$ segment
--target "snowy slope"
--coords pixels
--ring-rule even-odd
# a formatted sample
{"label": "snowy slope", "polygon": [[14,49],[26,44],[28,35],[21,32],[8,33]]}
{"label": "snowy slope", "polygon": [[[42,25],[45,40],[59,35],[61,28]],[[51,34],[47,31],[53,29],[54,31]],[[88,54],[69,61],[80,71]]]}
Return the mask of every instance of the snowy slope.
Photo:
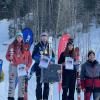
{"label": "snowy slope", "polygon": [[2,43],[6,41],[6,39],[7,41],[9,37],[8,34],[9,30],[8,29],[10,23],[8,23],[10,22],[6,20],[8,19],[3,19],[5,20],[0,21],[0,43]]}
{"label": "snowy slope", "polygon": [[88,50],[92,50],[96,53],[96,57],[99,61],[100,59],[99,60],[100,56],[100,28],[96,28],[96,26],[94,23],[92,27],[91,26],[89,33],[88,31],[88,35],[87,33],[82,33],[84,34],[77,33],[77,37],[75,38],[75,42],[76,46],[79,46],[80,47],[81,55],[83,61],[87,59],[86,58]]}

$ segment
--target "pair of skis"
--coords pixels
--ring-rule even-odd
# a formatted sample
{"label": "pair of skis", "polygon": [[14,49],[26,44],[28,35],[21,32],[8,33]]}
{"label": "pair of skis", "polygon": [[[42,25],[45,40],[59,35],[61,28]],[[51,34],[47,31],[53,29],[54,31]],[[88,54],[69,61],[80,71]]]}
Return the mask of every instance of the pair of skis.
{"label": "pair of skis", "polygon": [[75,55],[76,59],[75,57],[76,61],[76,66],[75,64],[77,71],[76,83],[77,81],[76,85],[78,86],[76,86],[77,96],[77,100],[81,100],[81,88],[80,75],[80,52],[79,54],[80,50],[79,52],[79,47],[76,47],[75,50]]}
{"label": "pair of skis", "polygon": [[24,100],[28,100],[28,76],[25,76],[25,89],[24,96]]}
{"label": "pair of skis", "polygon": [[[49,37],[49,53],[51,59],[52,57],[52,48],[53,38],[51,37]],[[50,100],[53,100],[53,83],[50,83]]]}
{"label": "pair of skis", "polygon": [[77,100],[81,100],[81,87],[80,80],[80,76],[78,72],[77,79],[77,85],[76,89],[77,91]]}

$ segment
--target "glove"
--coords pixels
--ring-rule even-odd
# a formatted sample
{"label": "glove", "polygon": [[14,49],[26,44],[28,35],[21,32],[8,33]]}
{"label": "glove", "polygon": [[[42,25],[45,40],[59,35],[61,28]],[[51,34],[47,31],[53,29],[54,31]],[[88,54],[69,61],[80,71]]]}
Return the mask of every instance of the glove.
{"label": "glove", "polygon": [[1,83],[4,79],[4,74],[3,69],[0,74],[0,81]]}
{"label": "glove", "polygon": [[27,67],[25,67],[26,72],[28,73],[29,68]]}

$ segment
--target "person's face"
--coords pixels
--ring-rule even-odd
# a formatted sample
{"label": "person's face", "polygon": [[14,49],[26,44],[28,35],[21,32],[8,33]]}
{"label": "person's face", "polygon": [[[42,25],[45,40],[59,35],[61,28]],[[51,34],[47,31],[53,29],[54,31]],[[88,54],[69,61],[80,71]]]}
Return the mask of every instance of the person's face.
{"label": "person's face", "polygon": [[18,43],[21,43],[23,39],[21,36],[17,36],[17,39]]}
{"label": "person's face", "polygon": [[73,45],[68,45],[68,48],[70,51],[73,50]]}
{"label": "person's face", "polygon": [[95,59],[95,55],[92,53],[91,53],[88,58],[90,61],[94,61]]}
{"label": "person's face", "polygon": [[45,36],[41,36],[41,39],[43,42],[47,42],[48,41],[48,37],[44,35]]}

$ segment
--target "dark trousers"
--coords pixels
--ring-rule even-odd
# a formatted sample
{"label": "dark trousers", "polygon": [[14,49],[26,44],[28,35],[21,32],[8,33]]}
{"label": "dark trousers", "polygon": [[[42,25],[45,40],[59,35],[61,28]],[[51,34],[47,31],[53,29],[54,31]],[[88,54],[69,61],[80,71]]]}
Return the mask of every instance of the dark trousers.
{"label": "dark trousers", "polygon": [[[41,71],[39,70],[37,71],[36,72],[36,83],[37,81],[36,90],[36,97],[37,99],[35,100],[42,100],[43,97],[43,100],[48,100],[49,92],[49,83],[41,83],[40,81],[41,75]],[[44,88],[42,88],[42,84],[44,84]],[[43,93],[42,94],[42,92],[43,92]]]}
{"label": "dark trousers", "polygon": [[[76,76],[75,72],[71,71],[67,71],[63,73],[62,80],[62,90],[63,88],[62,100],[74,100],[75,84],[76,82]],[[69,91],[69,92],[68,93],[68,91]],[[69,95],[68,96],[68,94],[69,94]]]}

